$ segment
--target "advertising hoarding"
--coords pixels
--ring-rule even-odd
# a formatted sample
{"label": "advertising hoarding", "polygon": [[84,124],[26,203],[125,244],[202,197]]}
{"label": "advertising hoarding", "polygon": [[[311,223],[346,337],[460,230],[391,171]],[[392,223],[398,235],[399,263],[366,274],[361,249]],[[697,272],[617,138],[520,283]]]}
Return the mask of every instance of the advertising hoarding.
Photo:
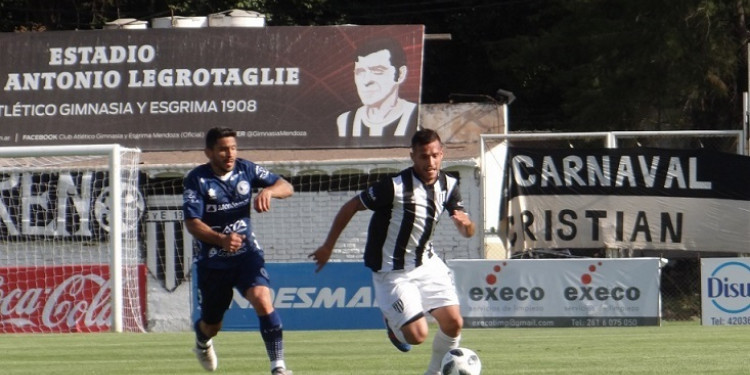
{"label": "advertising hoarding", "polygon": [[[112,317],[109,265],[83,265],[0,267],[0,333],[61,333],[84,332],[105,332],[110,330]],[[140,321],[146,322],[146,267],[142,265],[137,268],[139,273],[138,294],[141,314]],[[133,313],[133,310],[125,308],[123,314]]]}
{"label": "advertising hoarding", "polygon": [[701,325],[750,325],[750,258],[701,258]]}
{"label": "advertising hoarding", "polygon": [[509,148],[509,199],[504,216],[509,229],[507,241],[514,253],[529,249],[633,249],[744,252],[750,244],[750,174],[740,172],[750,170],[750,157],[702,149],[688,150],[648,149],[549,149]]}
{"label": "advertising hoarding", "polygon": [[416,127],[421,86],[424,27],[417,25],[392,25],[388,26],[338,26],[67,31],[35,33],[3,33],[0,37],[4,52],[0,67],[0,146],[113,143],[149,150],[201,150],[206,129],[220,125],[237,129],[242,147],[267,149],[374,147],[405,147]]}
{"label": "advertising hoarding", "polygon": [[[314,273],[315,267],[313,263],[266,263],[266,269],[270,275],[273,306],[280,313],[285,330],[325,330],[348,329],[370,329],[385,328],[382,315],[375,301],[372,285],[372,272],[360,262],[333,263],[328,264],[318,273]],[[256,313],[248,301],[235,290],[233,300],[224,317],[222,330],[258,330],[259,324]],[[193,291],[192,316],[193,322],[199,318],[200,312],[197,300],[197,277],[191,277]],[[192,274],[197,276],[197,271],[193,270]]]}
{"label": "advertising hoarding", "polygon": [[619,259],[588,258],[581,259],[515,260],[451,260],[447,263],[454,272],[465,328],[521,327],[617,327],[659,325],[661,320],[660,303],[660,264],[658,258],[641,258]]}

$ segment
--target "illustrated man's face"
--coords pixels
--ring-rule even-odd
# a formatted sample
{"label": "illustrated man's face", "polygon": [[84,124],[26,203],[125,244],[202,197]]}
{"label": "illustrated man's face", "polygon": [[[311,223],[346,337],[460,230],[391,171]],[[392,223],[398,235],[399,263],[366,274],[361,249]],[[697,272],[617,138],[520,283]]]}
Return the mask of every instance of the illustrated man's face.
{"label": "illustrated man's face", "polygon": [[360,56],[355,63],[354,72],[355,83],[361,100],[364,105],[378,105],[393,94],[397,95],[398,87],[405,78],[405,67],[402,67],[400,72],[397,72],[397,68],[392,65],[390,51],[386,50],[381,50],[365,56]]}
{"label": "illustrated man's face", "polygon": [[233,170],[235,164],[237,153],[237,145],[235,137],[225,137],[218,139],[214,147],[205,149],[205,153],[208,158],[214,172],[218,175],[223,175]]}

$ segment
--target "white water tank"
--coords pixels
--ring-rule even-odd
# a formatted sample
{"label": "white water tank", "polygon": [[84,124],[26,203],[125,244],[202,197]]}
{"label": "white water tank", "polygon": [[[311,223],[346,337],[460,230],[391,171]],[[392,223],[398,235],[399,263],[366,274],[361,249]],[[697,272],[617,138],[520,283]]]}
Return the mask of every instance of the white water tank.
{"label": "white water tank", "polygon": [[203,28],[208,26],[207,17],[203,16],[190,17],[176,16],[171,17],[164,17],[156,18],[152,19],[152,28]]}
{"label": "white water tank", "polygon": [[147,29],[148,23],[147,21],[143,21],[132,18],[121,18],[123,19],[118,19],[104,24],[103,29]]}
{"label": "white water tank", "polygon": [[265,27],[265,16],[258,12],[235,9],[218,13],[208,15],[208,23],[209,27]]}

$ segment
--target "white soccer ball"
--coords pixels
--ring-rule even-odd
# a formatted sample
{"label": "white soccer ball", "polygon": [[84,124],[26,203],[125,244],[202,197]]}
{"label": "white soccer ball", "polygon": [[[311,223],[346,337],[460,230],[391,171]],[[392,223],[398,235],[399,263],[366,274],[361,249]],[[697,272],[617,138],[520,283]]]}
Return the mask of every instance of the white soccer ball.
{"label": "white soccer ball", "polygon": [[455,348],[446,353],[441,362],[441,367],[442,375],[479,375],[481,371],[481,362],[477,354],[472,350],[465,348]]}

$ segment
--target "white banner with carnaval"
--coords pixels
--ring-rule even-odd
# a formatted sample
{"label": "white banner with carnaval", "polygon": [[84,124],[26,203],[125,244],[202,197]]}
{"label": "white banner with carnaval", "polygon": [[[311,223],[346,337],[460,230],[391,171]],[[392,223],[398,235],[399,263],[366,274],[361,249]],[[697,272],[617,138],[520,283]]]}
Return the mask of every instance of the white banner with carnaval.
{"label": "white banner with carnaval", "polygon": [[515,252],[533,249],[594,249],[607,248],[737,252],[745,252],[750,244],[750,173],[750,157],[704,150],[632,149],[537,149],[509,148],[509,194],[503,217],[509,246]]}
{"label": "white banner with carnaval", "polygon": [[654,258],[605,259],[584,259],[510,260],[450,260],[448,263],[454,274],[465,327],[570,327],[659,325],[661,320],[660,301],[660,259]]}
{"label": "white banner with carnaval", "polygon": [[701,263],[701,325],[750,325],[750,258],[702,258]]}

